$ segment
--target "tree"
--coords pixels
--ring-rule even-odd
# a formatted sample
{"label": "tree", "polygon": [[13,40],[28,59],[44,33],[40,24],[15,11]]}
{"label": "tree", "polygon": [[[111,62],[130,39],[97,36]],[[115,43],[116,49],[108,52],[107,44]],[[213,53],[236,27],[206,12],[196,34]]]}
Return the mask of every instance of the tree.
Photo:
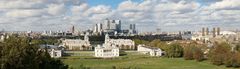
{"label": "tree", "polygon": [[202,50],[200,50],[202,49],[198,47],[194,47],[194,49],[193,58],[197,61],[203,61],[204,59],[204,54]]}
{"label": "tree", "polygon": [[190,45],[189,46],[184,48],[184,56],[183,56],[185,60],[193,60],[195,58],[193,57],[194,51],[194,46]]}
{"label": "tree", "polygon": [[161,40],[157,39],[154,40],[149,43],[150,46],[154,47],[158,47],[158,44],[161,43]]}
{"label": "tree", "polygon": [[211,62],[215,65],[220,65],[224,64],[225,59],[226,61],[226,56],[228,55],[225,55],[229,53],[231,49],[230,50],[230,45],[225,42],[221,42],[223,43],[216,43],[214,47],[214,49],[213,47],[210,51],[209,58]]}
{"label": "tree", "polygon": [[10,36],[9,38],[5,40],[1,45],[0,43],[2,49],[1,50],[1,55],[0,59],[1,63],[1,67],[0,69],[67,69],[68,67],[69,66],[65,65],[59,60],[51,58],[47,51],[44,51],[40,50],[38,46],[29,42],[32,41],[28,38],[24,37]]}
{"label": "tree", "polygon": [[136,45],[145,44],[149,44],[149,41],[148,41],[137,39],[132,40],[134,41]]}
{"label": "tree", "polygon": [[173,58],[178,57],[182,57],[183,55],[183,48],[179,45],[181,44],[175,43],[171,44],[171,45],[167,47],[166,51],[167,55],[167,57]]}
{"label": "tree", "polygon": [[148,44],[153,47],[157,47],[163,50],[165,50],[168,45],[167,46],[166,42],[164,42],[158,39],[156,39],[152,41]]}
{"label": "tree", "polygon": [[239,53],[240,51],[240,43],[238,43],[235,48]]}
{"label": "tree", "polygon": [[226,61],[225,59],[224,63],[226,66],[227,67],[239,67],[240,65],[240,53],[238,52],[230,52],[226,54],[227,56],[226,57]]}

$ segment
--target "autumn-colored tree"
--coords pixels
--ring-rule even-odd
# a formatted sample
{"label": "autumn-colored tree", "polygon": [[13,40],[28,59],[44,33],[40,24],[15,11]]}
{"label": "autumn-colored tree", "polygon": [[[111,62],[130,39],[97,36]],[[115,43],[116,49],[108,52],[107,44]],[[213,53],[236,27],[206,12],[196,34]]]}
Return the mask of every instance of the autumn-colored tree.
{"label": "autumn-colored tree", "polygon": [[239,67],[240,65],[240,53],[238,52],[230,52],[226,54],[226,57],[224,63],[226,66],[227,67]]}
{"label": "autumn-colored tree", "polygon": [[194,52],[194,48],[195,46],[190,45],[184,48],[184,56],[183,56],[185,60],[193,60],[194,59],[193,56]]}
{"label": "autumn-colored tree", "polygon": [[230,51],[231,50],[230,45],[224,42],[222,43],[217,43],[213,46],[215,47],[210,50],[209,58],[211,62],[215,65],[220,65],[224,64],[225,59],[226,61],[226,55],[227,57],[226,53],[227,55]]}
{"label": "autumn-colored tree", "polygon": [[175,43],[174,43],[170,45],[166,48],[166,56],[170,58],[181,57],[183,56],[183,48],[179,45],[181,44]]}
{"label": "autumn-colored tree", "polygon": [[204,54],[201,48],[197,47],[194,47],[193,58],[197,61],[203,61],[204,59]]}

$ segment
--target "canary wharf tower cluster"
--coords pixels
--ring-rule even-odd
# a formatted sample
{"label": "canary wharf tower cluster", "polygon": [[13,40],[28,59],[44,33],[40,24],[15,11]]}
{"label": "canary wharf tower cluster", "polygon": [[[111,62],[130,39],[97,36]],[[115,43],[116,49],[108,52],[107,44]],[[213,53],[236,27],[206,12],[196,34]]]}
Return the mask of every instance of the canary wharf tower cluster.
{"label": "canary wharf tower cluster", "polygon": [[101,23],[99,23],[94,26],[93,33],[96,34],[100,35],[105,34],[118,35],[122,34],[123,36],[124,32],[126,34],[137,34],[136,27],[136,25],[135,24],[131,24],[129,25],[129,29],[127,30],[122,30],[121,24],[122,24],[121,20],[113,20],[107,19],[105,20]]}

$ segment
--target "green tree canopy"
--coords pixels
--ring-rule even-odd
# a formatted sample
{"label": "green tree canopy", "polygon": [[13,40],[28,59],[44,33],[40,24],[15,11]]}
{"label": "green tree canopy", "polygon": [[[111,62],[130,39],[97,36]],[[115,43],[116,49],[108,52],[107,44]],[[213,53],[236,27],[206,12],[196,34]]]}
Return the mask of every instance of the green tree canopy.
{"label": "green tree canopy", "polygon": [[4,42],[0,44],[1,51],[0,56],[1,60],[0,58],[1,65],[0,69],[67,69],[68,67],[68,66],[63,64],[60,60],[54,59],[49,56],[48,52],[47,52],[44,50],[40,50],[39,47],[35,45],[30,43],[30,39],[29,38],[13,36],[10,36],[9,38],[4,41]]}
{"label": "green tree canopy", "polygon": [[182,57],[183,55],[183,50],[182,45],[181,47],[179,43],[174,43],[170,45],[166,48],[166,53],[167,57],[173,58],[178,57]]}

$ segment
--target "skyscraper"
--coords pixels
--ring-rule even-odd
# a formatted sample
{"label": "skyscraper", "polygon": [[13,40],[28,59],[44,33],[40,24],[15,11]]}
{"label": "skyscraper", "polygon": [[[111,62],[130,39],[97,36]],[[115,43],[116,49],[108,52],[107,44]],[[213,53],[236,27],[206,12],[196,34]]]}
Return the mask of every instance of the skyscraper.
{"label": "skyscraper", "polygon": [[213,28],[213,37],[216,37],[216,28]]}
{"label": "skyscraper", "polygon": [[102,32],[102,25],[103,24],[99,23],[97,25],[97,32]]}
{"label": "skyscraper", "polygon": [[130,24],[129,31],[130,33],[135,34],[136,34],[136,24]]}
{"label": "skyscraper", "polygon": [[121,32],[121,21],[119,20],[112,20],[106,19],[105,21],[104,19],[102,26],[102,30],[105,32],[117,32],[117,33]]}
{"label": "skyscraper", "polygon": [[206,35],[209,35],[209,28],[207,26],[206,31]]}
{"label": "skyscraper", "polygon": [[203,26],[202,31],[202,36],[205,36],[205,28]]}
{"label": "skyscraper", "polygon": [[71,28],[71,33],[74,33],[75,31],[75,27],[73,25]]}
{"label": "skyscraper", "polygon": [[217,35],[220,35],[220,27],[218,27],[217,30]]}

